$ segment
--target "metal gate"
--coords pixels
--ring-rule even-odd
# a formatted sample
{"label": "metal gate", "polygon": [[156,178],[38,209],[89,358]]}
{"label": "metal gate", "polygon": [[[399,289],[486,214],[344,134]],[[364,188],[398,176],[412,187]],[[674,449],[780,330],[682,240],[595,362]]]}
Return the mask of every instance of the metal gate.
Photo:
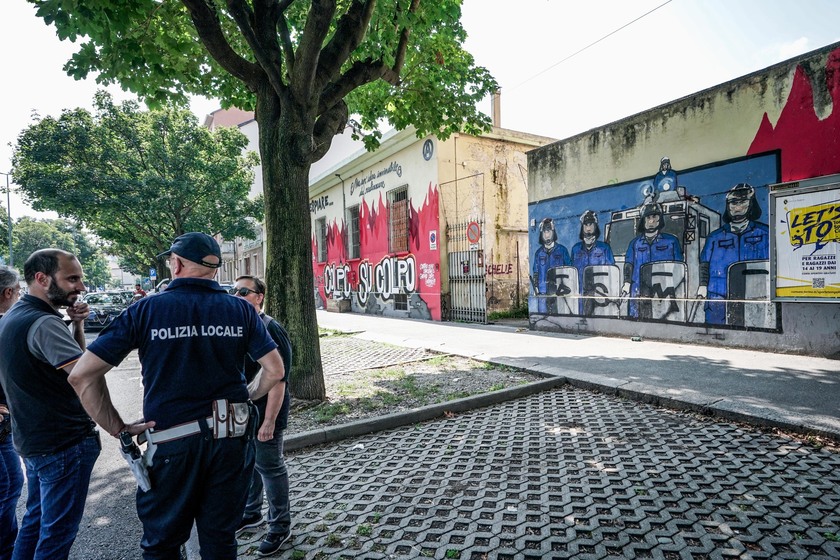
{"label": "metal gate", "polygon": [[485,272],[483,258],[483,220],[475,220],[446,226],[449,265],[450,309],[448,320],[475,323],[486,323],[486,293]]}

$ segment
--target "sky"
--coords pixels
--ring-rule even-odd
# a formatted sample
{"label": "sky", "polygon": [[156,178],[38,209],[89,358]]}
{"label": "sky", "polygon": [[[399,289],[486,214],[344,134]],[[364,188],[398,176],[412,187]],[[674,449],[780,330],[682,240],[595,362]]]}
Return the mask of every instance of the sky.
{"label": "sky", "polygon": [[[504,128],[561,139],[595,128],[750,73],[840,40],[840,0],[541,0],[463,0],[462,21],[468,35],[465,46],[480,66],[485,66],[501,85],[501,124]],[[78,46],[58,40],[54,30],[34,15],[34,7],[23,0],[0,0],[0,37],[4,38],[0,69],[3,110],[0,120],[0,173],[11,170],[12,147],[19,133],[32,122],[32,114],[58,116],[63,109],[82,107],[90,109],[95,91],[102,88],[93,79],[74,81],[61,68]],[[18,198],[12,184],[11,209],[13,221],[22,216],[51,216],[37,213]],[[194,98],[191,108],[200,120],[221,105],[213,99]],[[107,88],[118,101],[133,97],[114,86]],[[479,109],[490,114],[490,99],[479,104]],[[0,174],[0,188],[5,188],[5,177]]]}

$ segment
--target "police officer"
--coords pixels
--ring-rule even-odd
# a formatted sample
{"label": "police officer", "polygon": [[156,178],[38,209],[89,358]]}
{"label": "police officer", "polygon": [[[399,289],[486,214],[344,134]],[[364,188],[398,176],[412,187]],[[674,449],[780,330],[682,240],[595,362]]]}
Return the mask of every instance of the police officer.
{"label": "police officer", "polygon": [[[567,248],[559,243],[553,219],[545,218],[540,222],[538,242],[540,246],[535,252],[532,267],[532,281],[536,296],[544,295],[555,296],[557,291],[552,275],[549,271],[554,268],[571,265],[571,260]],[[539,313],[557,314],[556,299],[552,297],[537,297],[537,305]]]}
{"label": "police officer", "polygon": [[641,217],[637,225],[637,231],[639,235],[630,242],[625,256],[624,273],[624,282],[621,293],[622,297],[630,296],[628,307],[628,316],[635,318],[639,316],[639,308],[638,297],[640,293],[641,267],[647,263],[663,261],[682,261],[684,257],[679,239],[675,236],[664,232],[665,223],[661,206],[655,203],[644,205]]}
{"label": "police officer", "polygon": [[706,241],[700,257],[700,276],[698,298],[708,300],[705,305],[706,323],[723,325],[727,323],[726,309],[728,270],[731,265],[738,262],[753,260],[765,260],[769,258],[769,229],[767,225],[757,221],[762,212],[755,195],[755,189],[747,183],[738,183],[726,193],[726,208],[722,219],[725,224],[710,234]]}
{"label": "police officer", "polygon": [[[257,418],[253,410],[248,424],[249,399],[263,396],[284,377],[284,364],[256,310],[246,300],[228,295],[213,278],[222,261],[218,243],[206,234],[193,232],[177,237],[166,255],[173,279],[165,291],[131,305],[106,328],[79,361],[69,379],[92,418],[112,436],[144,434],[148,441],[146,453],[151,489],[137,492],[136,506],[144,530],[141,544],[144,559],[178,559],[180,546],[187,541],[195,522],[203,560],[236,559],[236,530],[241,520],[254,463],[254,434]],[[121,362],[132,349],[139,349],[144,388],[143,421],[126,424],[113,406],[104,375]],[[250,385],[246,385],[243,369],[246,354],[260,363],[263,373]]]}
{"label": "police officer", "polygon": [[592,315],[595,306],[594,297],[603,295],[594,284],[587,286],[585,279],[585,269],[590,266],[603,265],[615,265],[615,260],[610,245],[598,240],[600,233],[597,213],[591,210],[586,210],[580,217],[579,242],[574,245],[571,250],[571,256],[572,264],[577,268],[580,293],[585,296],[580,303],[579,308],[581,314],[588,316]]}

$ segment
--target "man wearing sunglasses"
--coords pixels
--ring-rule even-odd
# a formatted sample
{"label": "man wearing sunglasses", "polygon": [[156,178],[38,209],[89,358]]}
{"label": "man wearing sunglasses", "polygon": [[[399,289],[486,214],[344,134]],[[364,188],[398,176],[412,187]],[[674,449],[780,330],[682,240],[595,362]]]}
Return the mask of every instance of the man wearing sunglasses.
{"label": "man wearing sunglasses", "polygon": [[[231,297],[214,279],[222,260],[218,243],[210,235],[194,232],[179,236],[162,256],[167,257],[173,280],[164,292],[142,299],[124,311],[94,341],[74,369],[70,381],[92,418],[114,437],[144,434],[147,444],[145,457],[151,489],[136,491],[137,514],[143,525],[142,547],[144,560],[178,559],[180,546],[188,540],[195,522],[202,559],[235,560],[237,553],[236,531],[241,521],[253,470],[256,411],[249,408],[248,399],[259,399],[284,378],[284,365],[274,343],[254,308],[241,298]],[[112,404],[104,376],[134,349],[139,349],[144,392],[143,407],[144,420],[126,424]],[[244,378],[244,362],[247,354],[262,366],[262,374],[249,387]]]}
{"label": "man wearing sunglasses", "polygon": [[[255,401],[260,415],[261,423],[257,437],[255,470],[248,495],[246,507],[238,532],[261,525],[263,521],[262,511],[263,489],[269,506],[268,515],[268,531],[257,550],[259,557],[275,554],[290,537],[291,516],[290,511],[288,474],[283,455],[283,432],[287,427],[290,404],[290,395],[287,381],[291,367],[292,349],[288,334],[280,323],[262,311],[266,289],[265,282],[255,276],[245,275],[237,278],[233,294],[248,301],[259,314],[276,344],[284,362],[286,377],[270,390],[267,396]],[[258,373],[261,367],[258,363],[246,358],[245,371],[249,383]]]}

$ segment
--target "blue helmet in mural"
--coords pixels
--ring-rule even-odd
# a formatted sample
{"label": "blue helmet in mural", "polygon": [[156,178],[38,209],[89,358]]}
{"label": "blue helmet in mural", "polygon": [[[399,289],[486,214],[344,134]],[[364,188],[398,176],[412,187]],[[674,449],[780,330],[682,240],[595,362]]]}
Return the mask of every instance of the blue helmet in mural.
{"label": "blue helmet in mural", "polygon": [[762,212],[755,195],[755,190],[749,183],[738,183],[729,190],[726,195],[726,207],[722,219],[724,223],[729,223],[740,220],[734,220],[729,208],[730,202],[738,202],[749,201],[749,207],[745,215],[745,219],[752,221],[756,220],[761,216]]}
{"label": "blue helmet in mural", "polygon": [[656,203],[649,203],[644,205],[641,216],[637,224],[637,233],[643,233],[646,231],[645,226],[645,219],[650,216],[657,215],[660,217],[658,226],[657,227],[657,231],[661,231],[665,226],[665,222],[663,218],[663,212],[661,206]]}
{"label": "blue helmet in mural", "polygon": [[540,222],[539,231],[539,243],[544,246],[547,242],[544,239],[543,233],[549,230],[552,234],[551,242],[556,242],[558,238],[553,220],[554,219],[549,218],[545,218]]}

